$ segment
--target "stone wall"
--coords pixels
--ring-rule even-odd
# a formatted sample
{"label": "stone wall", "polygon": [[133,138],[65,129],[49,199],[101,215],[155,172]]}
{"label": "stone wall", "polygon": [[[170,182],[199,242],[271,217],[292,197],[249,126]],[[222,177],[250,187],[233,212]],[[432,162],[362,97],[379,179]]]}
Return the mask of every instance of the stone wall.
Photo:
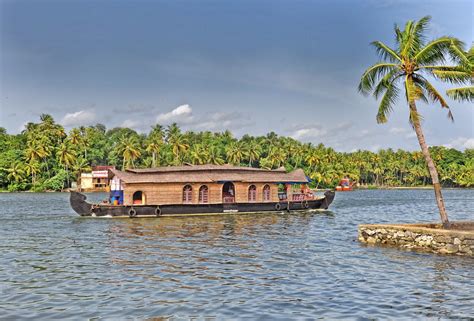
{"label": "stone wall", "polygon": [[433,223],[419,224],[391,224],[359,225],[358,234],[359,241],[369,244],[381,244],[395,246],[405,248],[422,250],[442,254],[452,254],[474,256],[474,222],[453,222],[450,230],[442,229],[440,224]]}

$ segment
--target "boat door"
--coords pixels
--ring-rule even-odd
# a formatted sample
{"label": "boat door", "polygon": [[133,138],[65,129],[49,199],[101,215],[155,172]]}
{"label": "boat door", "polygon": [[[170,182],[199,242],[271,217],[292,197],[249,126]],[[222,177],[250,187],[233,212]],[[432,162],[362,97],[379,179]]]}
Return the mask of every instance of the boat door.
{"label": "boat door", "polygon": [[227,203],[235,203],[235,187],[233,183],[231,182],[225,182],[223,186],[222,195],[222,200],[224,204]]}

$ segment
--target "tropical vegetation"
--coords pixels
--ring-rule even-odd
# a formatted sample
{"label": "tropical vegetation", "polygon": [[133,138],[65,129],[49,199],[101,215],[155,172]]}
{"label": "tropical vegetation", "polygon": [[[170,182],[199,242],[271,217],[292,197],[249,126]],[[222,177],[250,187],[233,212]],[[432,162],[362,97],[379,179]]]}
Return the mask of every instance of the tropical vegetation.
{"label": "tropical vegetation", "polygon": [[[230,131],[218,132],[204,132],[182,131],[178,125],[172,124],[166,127],[155,125],[145,135],[128,128],[116,128],[108,129],[103,125],[74,128],[67,133],[50,115],[42,115],[39,123],[28,123],[20,134],[8,134],[5,129],[0,128],[0,189],[14,191],[31,190],[35,191],[60,190],[71,186],[71,182],[78,181],[82,172],[89,172],[94,165],[113,165],[120,169],[188,164],[222,164],[227,163],[243,166],[274,168],[283,166],[288,170],[302,167],[312,180],[312,187],[331,188],[337,185],[341,178],[347,175],[362,186],[371,187],[385,187],[400,186],[413,187],[431,185],[432,181],[424,161],[422,153],[388,149],[375,152],[360,150],[349,153],[339,152],[322,144],[303,143],[289,137],[279,136],[272,132],[264,136],[255,136],[245,135],[239,139],[233,136]],[[441,185],[452,187],[474,187],[474,149],[468,149],[462,152],[455,149],[443,147],[430,147],[430,154],[437,161]]]}
{"label": "tropical vegetation", "polygon": [[[430,76],[436,78],[453,82],[464,82],[472,79],[472,65],[463,50],[463,43],[456,38],[446,36],[426,42],[426,32],[431,18],[427,16],[417,21],[408,21],[403,30],[395,24],[395,47],[391,48],[383,42],[377,41],[372,43],[382,60],[367,69],[362,76],[359,86],[359,91],[364,94],[372,93],[380,102],[376,119],[378,123],[385,123],[403,89],[409,113],[409,121],[415,131],[423,156],[428,168],[442,222],[445,227],[450,226],[441,191],[439,173],[425,139],[421,125],[422,118],[417,109],[417,102],[438,103],[443,108],[447,109],[449,118],[453,119],[448,103],[428,79]],[[465,100],[468,96],[469,90],[458,88],[455,95],[451,90],[451,97]],[[454,66],[447,65],[448,57],[459,63]]]}

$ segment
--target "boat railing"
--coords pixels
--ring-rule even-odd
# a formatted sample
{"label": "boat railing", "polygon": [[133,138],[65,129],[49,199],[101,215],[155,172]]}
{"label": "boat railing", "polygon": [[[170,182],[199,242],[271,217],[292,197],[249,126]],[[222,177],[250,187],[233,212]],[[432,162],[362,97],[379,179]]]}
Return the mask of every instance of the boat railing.
{"label": "boat railing", "polygon": [[285,192],[279,192],[278,195],[278,197],[280,201],[284,201],[287,200],[287,193]]}
{"label": "boat railing", "polygon": [[[293,192],[291,195],[291,199],[292,201],[296,201],[313,200],[314,198],[314,194],[312,193],[307,193]],[[279,200],[282,201],[286,201],[288,200],[288,196],[287,193],[283,192],[279,192],[278,195]]]}
{"label": "boat railing", "polygon": [[235,203],[235,197],[231,196],[224,196],[223,199],[223,203]]}
{"label": "boat railing", "polygon": [[292,196],[292,200],[295,201],[301,201],[305,200],[305,194],[303,193],[293,193]]}

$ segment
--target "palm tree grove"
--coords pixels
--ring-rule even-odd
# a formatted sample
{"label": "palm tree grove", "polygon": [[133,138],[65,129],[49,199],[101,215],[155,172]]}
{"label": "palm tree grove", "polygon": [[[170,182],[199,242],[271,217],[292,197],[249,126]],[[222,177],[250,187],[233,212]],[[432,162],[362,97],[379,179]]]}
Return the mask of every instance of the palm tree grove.
{"label": "palm tree grove", "polygon": [[[77,181],[81,173],[89,171],[93,165],[113,165],[120,169],[190,164],[230,164],[274,169],[283,166],[287,169],[303,168],[312,180],[312,188],[334,188],[343,176],[347,176],[367,188],[404,186],[408,187],[432,185],[432,180],[422,153],[388,149],[375,152],[361,150],[349,153],[339,152],[322,144],[302,143],[292,138],[280,136],[272,132],[264,136],[257,137],[245,135],[239,139],[235,138],[230,131],[218,132],[205,132],[182,131],[176,123],[165,127],[156,125],[145,135],[128,128],[114,128],[107,130],[105,126],[100,124],[93,126],[74,128],[67,133],[50,115],[42,115],[39,123],[28,123],[23,132],[16,135],[9,135],[3,128],[0,132],[0,188],[10,191],[31,191],[61,190],[69,187],[72,181]],[[430,154],[438,166],[440,184],[447,187],[474,187],[474,150],[468,149],[462,152],[451,148],[437,146],[429,148]]]}
{"label": "palm tree grove", "polygon": [[194,319],[241,320],[392,320],[471,320],[474,315],[474,1],[316,0],[243,1],[189,0],[118,0],[112,1],[0,0],[0,320],[150,319],[155,320]]}

